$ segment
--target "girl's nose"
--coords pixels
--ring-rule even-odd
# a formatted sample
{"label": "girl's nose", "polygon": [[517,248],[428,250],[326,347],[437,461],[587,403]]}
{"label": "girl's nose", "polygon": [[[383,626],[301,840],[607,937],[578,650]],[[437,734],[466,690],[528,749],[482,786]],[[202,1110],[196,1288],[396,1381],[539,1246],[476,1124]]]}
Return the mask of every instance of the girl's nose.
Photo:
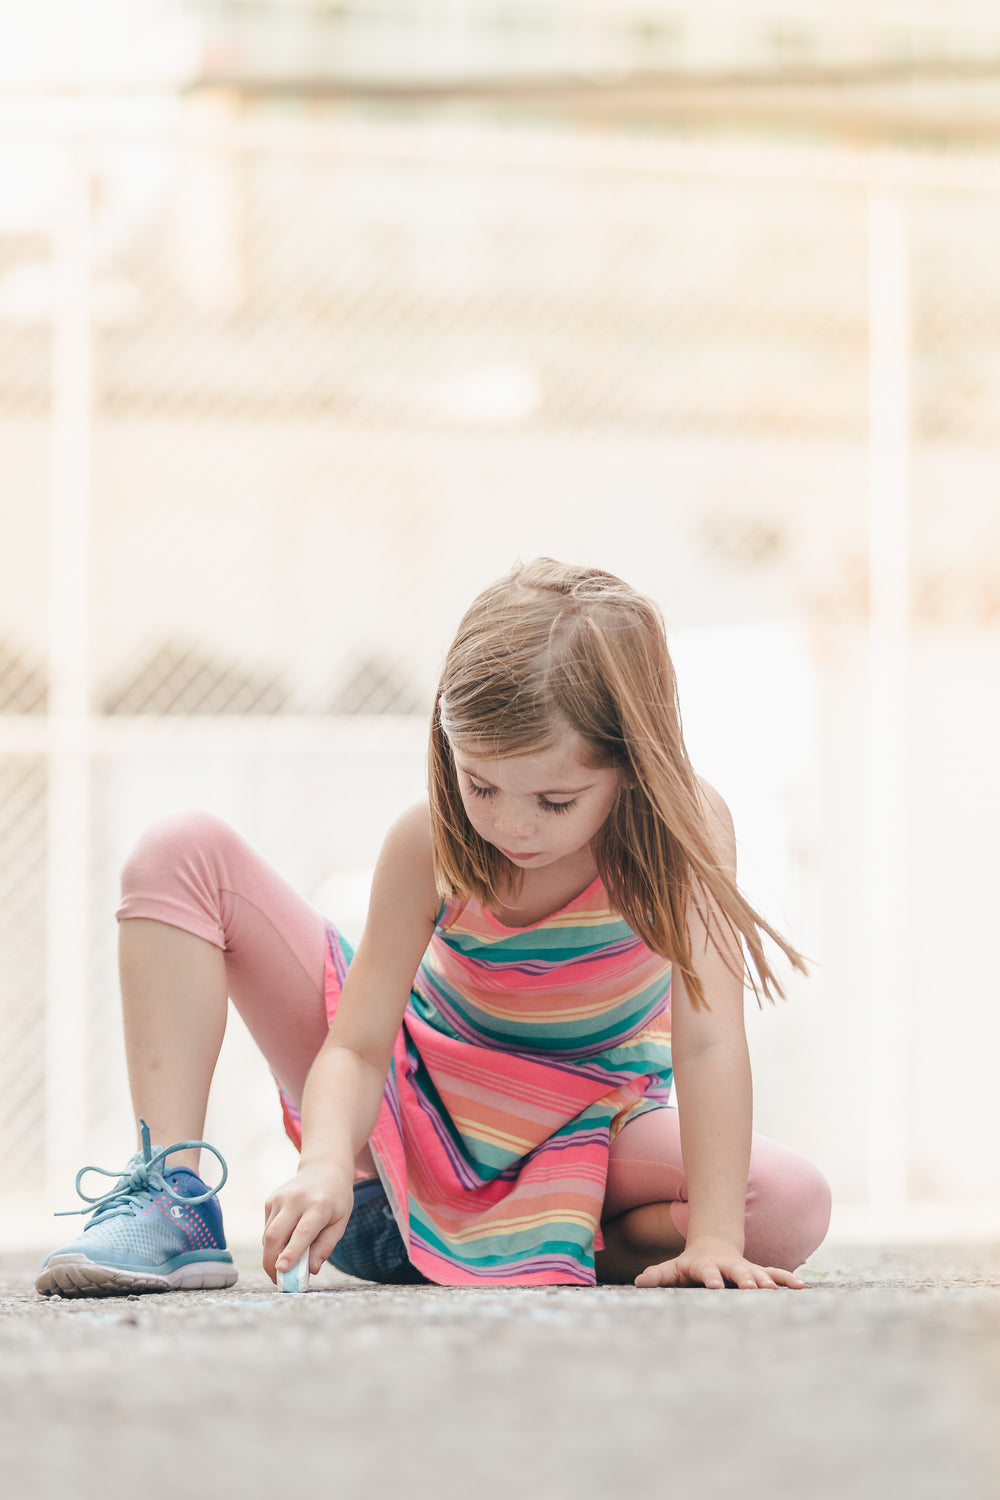
{"label": "girl's nose", "polygon": [[534,824],[531,816],[515,809],[498,809],[494,822],[495,829],[516,837],[522,837],[530,833],[533,829]]}

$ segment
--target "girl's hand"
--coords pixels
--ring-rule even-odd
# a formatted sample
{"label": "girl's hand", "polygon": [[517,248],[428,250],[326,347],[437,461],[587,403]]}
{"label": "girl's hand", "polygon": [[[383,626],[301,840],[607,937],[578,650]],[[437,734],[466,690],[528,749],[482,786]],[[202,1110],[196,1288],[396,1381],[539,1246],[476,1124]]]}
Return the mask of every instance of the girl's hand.
{"label": "girl's hand", "polygon": [[353,1163],[346,1169],[323,1162],[311,1162],[300,1167],[295,1177],[272,1193],[265,1203],[266,1222],[263,1238],[263,1267],[273,1282],[282,1271],[292,1268],[311,1247],[309,1261],[310,1273],[316,1275],[344,1232],[353,1207]]}
{"label": "girl's hand", "polygon": [[807,1284],[796,1275],[775,1267],[764,1268],[748,1261],[730,1244],[722,1239],[702,1238],[690,1242],[676,1258],[646,1268],[634,1281],[637,1287],[678,1287],[701,1286],[710,1289],[723,1289],[728,1281],[740,1289],[776,1289],[781,1286],[802,1290]]}

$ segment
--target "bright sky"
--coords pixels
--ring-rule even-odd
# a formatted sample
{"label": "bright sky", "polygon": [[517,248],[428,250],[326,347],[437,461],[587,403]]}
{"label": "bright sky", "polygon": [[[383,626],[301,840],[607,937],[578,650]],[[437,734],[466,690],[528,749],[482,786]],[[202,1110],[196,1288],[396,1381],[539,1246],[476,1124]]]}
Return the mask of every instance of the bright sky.
{"label": "bright sky", "polygon": [[175,81],[189,70],[195,32],[176,0],[30,0],[0,0],[0,88],[12,89],[45,87],[153,84]]}
{"label": "bright sky", "polygon": [[[626,28],[658,14],[683,17],[699,35],[695,52],[711,62],[745,50],[749,59],[759,52],[755,23],[772,41],[775,28],[805,26],[811,42],[839,53],[909,46],[906,37],[922,38],[921,47],[993,56],[1000,37],[996,0],[842,0],[834,7],[826,0],[603,0],[582,8],[576,0],[534,0],[541,30],[530,45],[538,47],[545,32],[545,19],[584,41],[601,19],[619,17]],[[199,23],[183,0],[0,0],[0,90],[88,85],[130,87],[174,82],[189,75],[198,47]],[[392,0],[391,5],[372,8],[376,15],[406,17],[408,11],[433,36],[460,38],[477,16],[491,11],[481,0]],[[367,0],[357,0],[356,11],[363,18]],[[296,9],[296,0],[283,0],[289,10]],[[281,11],[281,0],[272,0],[272,10]],[[308,9],[307,0],[297,0],[298,7]]]}

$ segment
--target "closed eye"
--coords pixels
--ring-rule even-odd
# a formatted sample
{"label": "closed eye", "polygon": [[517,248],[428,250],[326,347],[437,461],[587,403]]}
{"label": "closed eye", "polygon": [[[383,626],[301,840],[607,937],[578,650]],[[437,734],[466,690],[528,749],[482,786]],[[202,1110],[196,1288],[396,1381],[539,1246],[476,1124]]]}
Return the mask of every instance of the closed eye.
{"label": "closed eye", "polygon": [[[578,799],[574,798],[564,802],[554,802],[539,794],[536,799],[539,807],[542,811],[558,814],[567,812],[575,806]],[[496,794],[497,788],[477,784],[471,778],[467,778],[468,789],[475,797],[485,800],[493,798]]]}

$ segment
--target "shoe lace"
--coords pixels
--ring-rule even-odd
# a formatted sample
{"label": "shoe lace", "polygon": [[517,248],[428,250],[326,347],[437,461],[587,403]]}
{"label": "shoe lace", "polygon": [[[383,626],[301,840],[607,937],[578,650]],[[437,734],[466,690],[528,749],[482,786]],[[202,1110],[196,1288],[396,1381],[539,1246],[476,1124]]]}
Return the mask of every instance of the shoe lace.
{"label": "shoe lace", "polygon": [[[124,1214],[136,1215],[137,1203],[151,1198],[154,1191],[163,1192],[176,1203],[191,1206],[204,1202],[221,1190],[228,1177],[228,1167],[221,1153],[209,1143],[199,1140],[180,1141],[166,1148],[152,1149],[148,1125],[140,1118],[141,1140],[141,1159],[138,1153],[129,1161],[124,1169],[110,1170],[93,1165],[81,1168],[75,1179],[76,1191],[86,1201],[83,1208],[58,1212],[55,1216],[93,1213],[93,1222]],[[216,1157],[222,1169],[222,1175],[218,1184],[201,1194],[189,1197],[178,1193],[164,1178],[161,1165],[170,1154],[192,1148],[206,1149]],[[85,1193],[81,1185],[83,1178],[90,1172],[117,1179],[114,1187],[102,1194],[92,1196]]]}

